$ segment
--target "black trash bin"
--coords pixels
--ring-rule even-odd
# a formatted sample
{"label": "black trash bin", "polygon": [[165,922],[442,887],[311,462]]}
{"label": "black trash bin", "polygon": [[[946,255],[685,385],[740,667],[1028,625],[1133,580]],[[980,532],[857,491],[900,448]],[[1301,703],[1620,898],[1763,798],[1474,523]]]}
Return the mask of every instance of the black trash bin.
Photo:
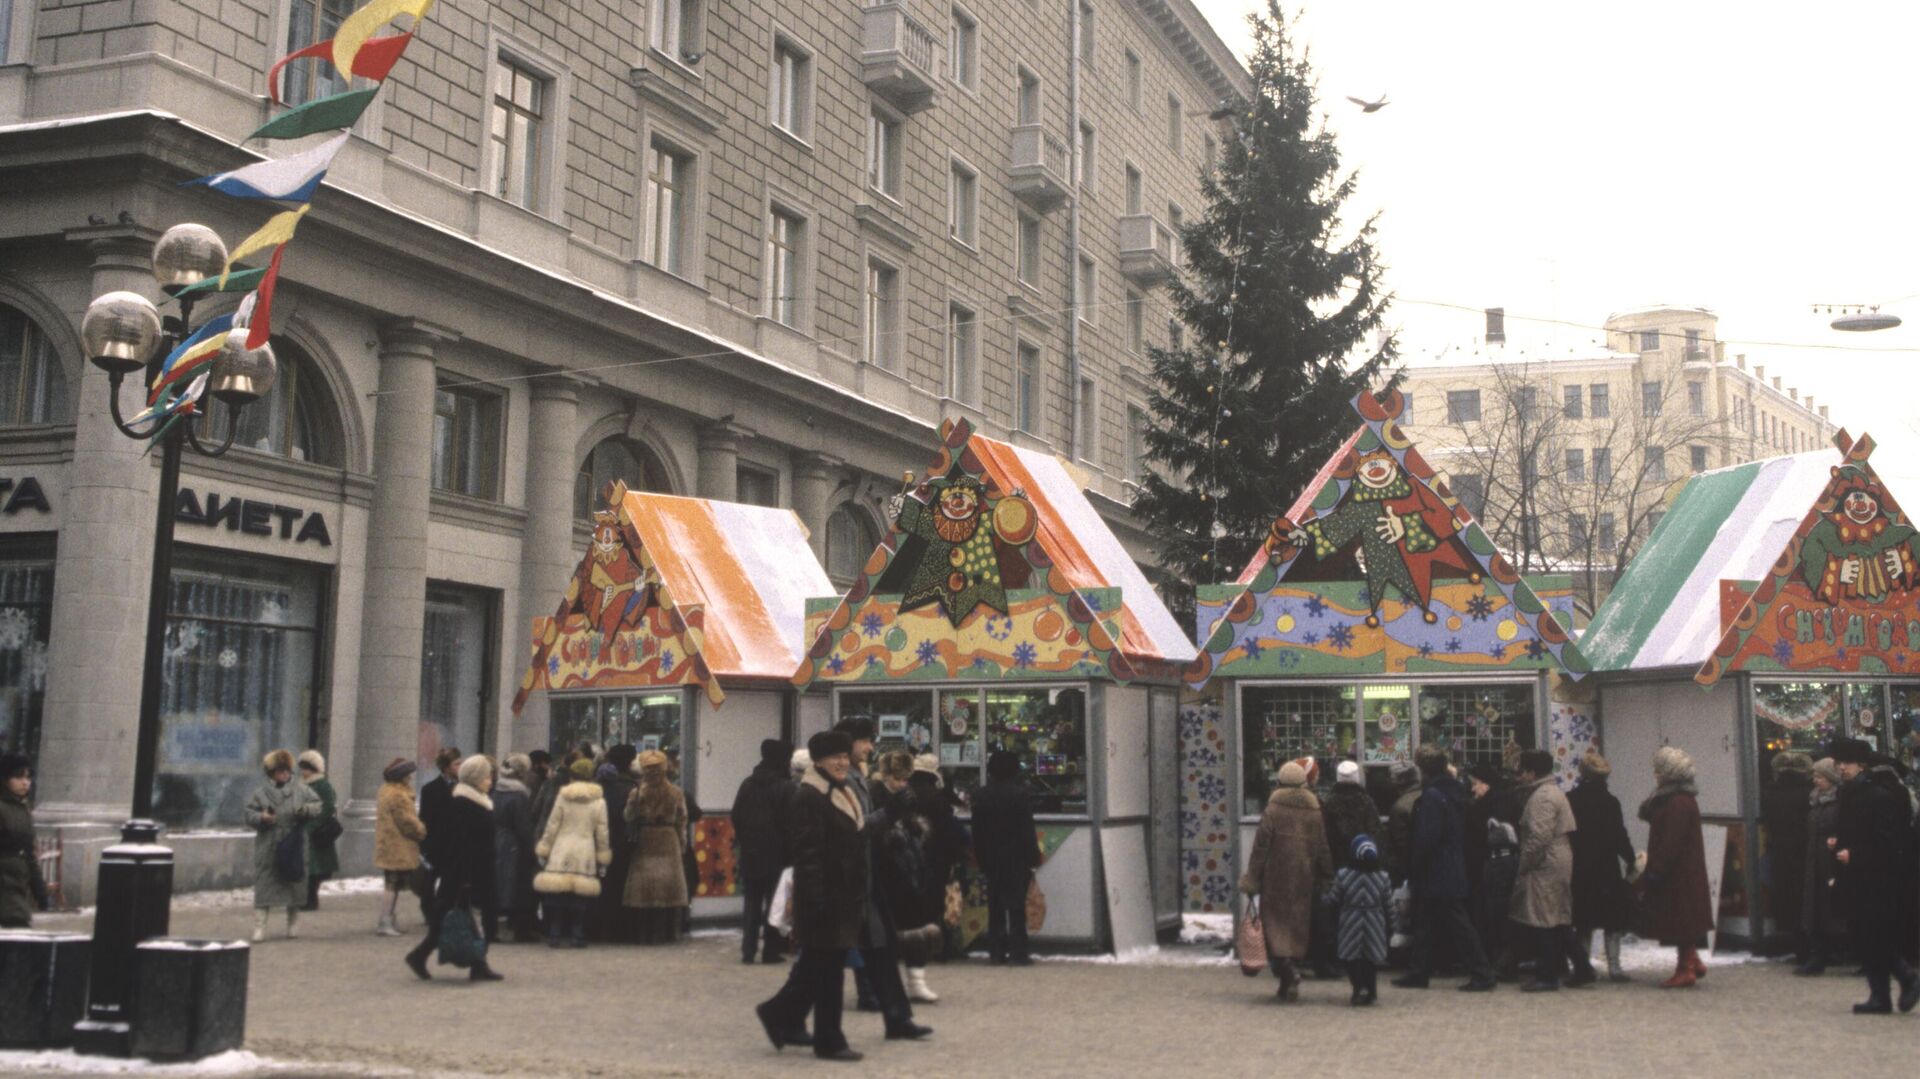
{"label": "black trash bin", "polygon": [[244,1037],[250,945],[238,941],[158,938],[142,942],[136,947],[131,1038],[133,1055],[151,1059],[194,1060],[241,1047]]}
{"label": "black trash bin", "polygon": [[83,934],[12,930],[0,932],[0,1047],[27,1048],[67,1046],[73,1041],[73,1026],[84,1014],[90,959],[91,939]]}

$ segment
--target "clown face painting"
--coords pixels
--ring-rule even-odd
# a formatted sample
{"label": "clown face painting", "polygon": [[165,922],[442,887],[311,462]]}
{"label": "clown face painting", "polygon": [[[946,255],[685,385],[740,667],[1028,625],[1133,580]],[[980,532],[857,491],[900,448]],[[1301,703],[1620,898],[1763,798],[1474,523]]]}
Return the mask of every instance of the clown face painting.
{"label": "clown face painting", "polygon": [[1920,579],[1920,536],[1891,502],[1876,476],[1857,465],[1850,464],[1833,469],[1828,494],[1821,504],[1821,517],[1804,538],[1799,557],[1800,577],[1816,598],[1829,604],[1850,598],[1878,603],[1894,592],[1912,590]]}
{"label": "clown face painting", "polygon": [[910,538],[879,584],[880,590],[901,592],[901,611],[937,603],[955,627],[982,605],[1002,615],[1007,612],[1007,588],[1024,586],[1024,580],[1008,581],[1009,572],[1017,574],[1025,565],[1013,550],[1032,536],[1034,517],[1031,505],[1019,492],[993,497],[981,481],[957,467],[945,477],[931,481],[922,494],[901,500],[895,528]]}

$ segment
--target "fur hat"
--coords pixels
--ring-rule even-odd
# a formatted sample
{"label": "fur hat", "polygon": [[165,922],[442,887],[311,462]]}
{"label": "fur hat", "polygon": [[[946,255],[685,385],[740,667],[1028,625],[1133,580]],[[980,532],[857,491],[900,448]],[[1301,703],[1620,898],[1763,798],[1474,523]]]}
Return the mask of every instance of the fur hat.
{"label": "fur hat", "polygon": [[1808,754],[1795,751],[1779,752],[1771,759],[1771,769],[1776,776],[1791,772],[1807,775],[1813,771],[1814,764],[1812,759]]}
{"label": "fur hat", "polygon": [[594,771],[594,766],[592,760],[586,757],[581,757],[573,762],[568,769],[570,776],[576,781],[591,781]]}
{"label": "fur hat", "polygon": [[936,755],[931,753],[923,753],[914,757],[912,771],[916,774],[927,774],[933,776],[938,783],[942,778],[938,759]]}
{"label": "fur hat", "polygon": [[23,754],[8,753],[0,756],[0,780],[10,779],[24,775],[30,776],[33,772],[33,766],[30,758]]}
{"label": "fur hat", "polygon": [[1282,788],[1300,788],[1306,786],[1308,782],[1308,772],[1298,761],[1288,761],[1279,770],[1276,777],[1277,785]]}
{"label": "fur hat", "polygon": [[324,757],[320,752],[314,749],[307,749],[299,754],[296,759],[299,767],[312,772],[319,776],[324,776],[326,772],[326,766]]}
{"label": "fur hat", "polygon": [[276,749],[266,754],[263,759],[263,771],[269,775],[276,771],[284,770],[292,773],[295,767],[295,761],[292,753],[284,749]]}
{"label": "fur hat", "polygon": [[760,747],[762,764],[772,767],[787,767],[793,751],[792,743],[780,739],[764,739]]}
{"label": "fur hat", "polygon": [[1595,749],[1590,747],[1585,752],[1580,759],[1579,764],[1580,775],[1584,778],[1604,778],[1610,775],[1611,769],[1610,763]]}
{"label": "fur hat", "polygon": [[1837,738],[1833,743],[1830,755],[1836,764],[1851,763],[1866,766],[1872,763],[1874,754],[1871,745],[1863,740],[1851,738]]}
{"label": "fur hat", "polygon": [[1689,782],[1695,778],[1695,766],[1689,755],[1677,747],[1669,745],[1658,748],[1653,758],[1653,767],[1658,783]]}
{"label": "fur hat", "polygon": [[503,775],[522,781],[526,780],[531,776],[532,768],[532,760],[528,754],[518,752],[509,754],[503,758],[501,769]]}
{"label": "fur hat", "polygon": [[789,772],[796,780],[812,768],[812,757],[807,748],[801,748],[794,751],[789,762]]}
{"label": "fur hat", "polygon": [[1321,769],[1316,757],[1309,755],[1293,759],[1302,767],[1306,777],[1306,786],[1317,786],[1320,780]]}
{"label": "fur hat", "polygon": [[1831,786],[1836,787],[1840,786],[1842,779],[1838,771],[1836,762],[1829,757],[1813,762],[1810,769],[1813,776],[1825,778]]}
{"label": "fur hat", "polygon": [[634,769],[641,773],[656,772],[663,772],[668,768],[669,760],[666,754],[658,749],[641,752],[636,758],[633,765]]}
{"label": "fur hat", "polygon": [[456,773],[457,782],[476,789],[480,789],[480,781],[491,777],[495,767],[494,762],[484,754],[475,754],[462,759]]}
{"label": "fur hat", "polygon": [[1344,783],[1358,785],[1362,784],[1362,768],[1356,761],[1347,760],[1339,763],[1336,769],[1336,784]]}
{"label": "fur hat", "polygon": [[638,753],[633,745],[623,743],[609,748],[602,759],[602,763],[609,765],[617,772],[625,772],[631,768]]}
{"label": "fur hat", "polygon": [[417,771],[417,763],[405,757],[395,757],[383,771],[382,775],[384,780],[388,782],[398,782],[406,780]]}
{"label": "fur hat", "polygon": [[1378,863],[1379,851],[1376,843],[1368,834],[1356,834],[1350,845],[1350,856],[1353,863],[1368,869]]}
{"label": "fur hat", "polygon": [[874,741],[877,737],[877,725],[873,718],[866,716],[850,716],[843,719],[835,726],[835,730],[848,735],[851,741]]}
{"label": "fur hat", "polygon": [[816,733],[809,738],[807,749],[811,762],[817,765],[824,758],[837,755],[846,756],[851,755],[853,739],[846,733],[838,729]]}

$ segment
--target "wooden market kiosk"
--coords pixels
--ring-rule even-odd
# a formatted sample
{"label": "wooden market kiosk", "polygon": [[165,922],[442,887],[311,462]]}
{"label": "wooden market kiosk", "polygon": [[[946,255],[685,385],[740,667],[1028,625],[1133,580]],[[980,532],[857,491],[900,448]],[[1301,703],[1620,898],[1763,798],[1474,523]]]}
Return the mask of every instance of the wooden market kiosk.
{"label": "wooden market kiosk", "polygon": [[584,742],[661,750],[681,761],[680,785],[707,816],[695,827],[694,850],[702,868],[693,904],[695,917],[737,916],[737,904],[721,901],[735,894],[730,810],[738,785],[759,761],[762,739],[791,736],[798,727],[798,691],[790,681],[799,656],[805,601],[833,588],[809,544],[805,528],[791,510],[631,491],[616,481],[593,520],[591,543],[553,616],[533,619],[531,661],[512,706],[517,716],[534,693],[545,692],[549,709],[548,747],[555,757]]}
{"label": "wooden market kiosk", "polygon": [[1380,401],[1363,391],[1353,402],[1363,424],[1322,468],[1233,584],[1200,587],[1195,614],[1201,649],[1186,678],[1192,688],[1209,690],[1218,711],[1216,744],[1189,746],[1189,760],[1201,767],[1216,760],[1224,781],[1188,791],[1203,847],[1211,834],[1216,849],[1191,868],[1214,879],[1189,905],[1220,910],[1251,849],[1252,837],[1282,763],[1308,755],[1319,761],[1322,792],[1334,782],[1335,762],[1352,758],[1367,768],[1370,789],[1386,778],[1380,773],[1424,744],[1444,746],[1461,767],[1501,762],[1515,748],[1548,747],[1565,775],[1592,738],[1591,709],[1576,682],[1586,665],[1570,639],[1571,589],[1567,577],[1520,577],[1397,425],[1403,398],[1392,390]]}
{"label": "wooden market kiosk", "polygon": [[1833,449],[1750,462],[1692,476],[1594,617],[1580,643],[1595,669],[1614,781],[1637,845],[1646,835],[1631,808],[1653,791],[1650,756],[1661,744],[1679,745],[1696,760],[1702,815],[1708,825],[1709,876],[1719,887],[1719,928],[1724,944],[1765,950],[1786,931],[1773,922],[1764,869],[1767,849],[1758,811],[1774,754],[1795,749],[1819,758],[1837,735],[1860,738],[1911,767],[1915,762],[1914,732],[1920,724],[1920,537],[1869,464],[1874,442],[1840,433]]}
{"label": "wooden market kiosk", "polygon": [[[1151,944],[1179,927],[1176,741],[1178,674],[1194,656],[1191,643],[1058,458],[972,434],[965,420],[942,424],[942,444],[924,483],[903,498],[893,525],[844,599],[816,599],[807,604],[807,655],[794,678],[796,685],[831,684],[833,717],[871,716],[879,727],[880,747],[936,754],[947,783],[964,794],[983,782],[985,758],[1002,749],[1018,754],[1033,794],[1044,860],[1037,879],[1049,899],[1047,921],[1035,942],[1056,949],[1126,950]],[[984,896],[970,890],[967,930],[976,935],[984,923]]]}

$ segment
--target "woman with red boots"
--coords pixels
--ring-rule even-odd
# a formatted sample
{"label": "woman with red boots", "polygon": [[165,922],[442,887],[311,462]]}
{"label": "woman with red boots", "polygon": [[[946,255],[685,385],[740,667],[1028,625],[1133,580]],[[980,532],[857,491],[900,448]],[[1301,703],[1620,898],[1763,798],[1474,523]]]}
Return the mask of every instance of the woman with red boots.
{"label": "woman with red boots", "polygon": [[1688,754],[1673,746],[1662,746],[1652,759],[1658,788],[1639,808],[1639,817],[1650,825],[1645,868],[1641,881],[1645,934],[1678,951],[1675,973],[1662,983],[1663,988],[1689,988],[1708,973],[1696,950],[1701,939],[1714,925],[1709,890],[1694,765]]}

